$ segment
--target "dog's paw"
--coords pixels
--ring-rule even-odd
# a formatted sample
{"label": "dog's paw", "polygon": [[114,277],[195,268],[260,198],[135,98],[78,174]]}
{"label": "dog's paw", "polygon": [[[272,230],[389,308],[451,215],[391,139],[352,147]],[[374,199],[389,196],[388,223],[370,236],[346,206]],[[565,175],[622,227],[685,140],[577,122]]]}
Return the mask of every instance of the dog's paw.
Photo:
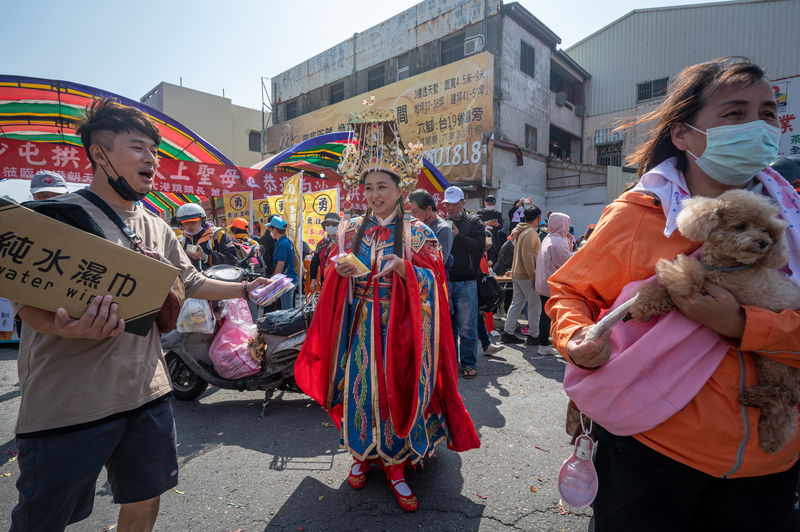
{"label": "dog's paw", "polygon": [[771,434],[761,434],[761,431],[759,431],[759,448],[764,452],[770,454],[774,454],[780,451],[786,443],[792,440],[782,441],[784,440],[776,438]]}
{"label": "dog's paw", "polygon": [[770,396],[769,399],[763,388],[759,386],[754,386],[745,390],[745,392],[739,396],[740,403],[749,407],[759,408],[768,402],[773,400]]}
{"label": "dog's paw", "polygon": [[693,293],[702,293],[705,279],[705,271],[702,265],[696,258],[690,257],[682,254],[671,261],[664,259],[659,260],[655,268],[659,283],[665,286],[671,291],[686,298]]}
{"label": "dog's paw", "polygon": [[666,288],[658,285],[647,284],[638,290],[639,297],[632,306],[630,310],[631,315],[637,323],[647,323],[655,316],[667,314],[673,306],[672,301]]}

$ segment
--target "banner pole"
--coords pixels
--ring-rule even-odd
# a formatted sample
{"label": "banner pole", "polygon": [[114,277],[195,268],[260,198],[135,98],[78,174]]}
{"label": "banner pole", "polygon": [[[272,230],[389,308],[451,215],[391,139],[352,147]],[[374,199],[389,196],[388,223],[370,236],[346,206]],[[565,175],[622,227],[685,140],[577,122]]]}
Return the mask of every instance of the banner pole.
{"label": "banner pole", "polygon": [[303,253],[303,220],[304,216],[303,211],[303,177],[304,173],[301,169],[299,182],[300,208],[297,240],[296,245],[298,245],[298,252],[300,259],[300,264],[301,270],[299,291],[301,304],[303,303],[304,293],[303,289],[304,287],[303,278],[305,274],[305,265]]}

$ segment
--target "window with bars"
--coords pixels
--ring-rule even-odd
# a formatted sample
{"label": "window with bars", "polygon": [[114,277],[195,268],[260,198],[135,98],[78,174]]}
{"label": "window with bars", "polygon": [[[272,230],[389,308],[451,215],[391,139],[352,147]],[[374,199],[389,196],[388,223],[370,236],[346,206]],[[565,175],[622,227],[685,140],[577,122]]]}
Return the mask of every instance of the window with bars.
{"label": "window with bars", "polygon": [[249,151],[257,152],[261,153],[261,132],[251,131],[248,136],[249,144]]}
{"label": "window with bars", "polygon": [[367,74],[367,87],[368,91],[372,91],[385,85],[385,70],[384,65],[379,66],[379,67],[369,70]]}
{"label": "window with bars", "polygon": [[611,144],[602,146],[596,146],[597,152],[597,166],[622,166],[622,144],[620,143]]}
{"label": "window with bars", "polygon": [[524,73],[533,78],[534,78],[535,68],[535,64],[534,49],[524,41],[521,41],[521,49],[520,70]]}
{"label": "window with bars", "polygon": [[464,33],[440,41],[440,67],[462,59],[464,58],[464,49],[465,35]]}
{"label": "window with bars", "polygon": [[665,96],[667,92],[668,77],[637,84],[637,102],[640,102]]}
{"label": "window with bars", "polygon": [[286,121],[297,117],[297,100],[286,103]]}
{"label": "window with bars", "polygon": [[397,72],[397,81],[402,80],[408,78],[410,73],[410,54],[406,53],[398,57]]}
{"label": "window with bars", "polygon": [[345,98],[345,86],[344,82],[340,82],[331,86],[330,91],[330,103],[333,104],[343,101]]}

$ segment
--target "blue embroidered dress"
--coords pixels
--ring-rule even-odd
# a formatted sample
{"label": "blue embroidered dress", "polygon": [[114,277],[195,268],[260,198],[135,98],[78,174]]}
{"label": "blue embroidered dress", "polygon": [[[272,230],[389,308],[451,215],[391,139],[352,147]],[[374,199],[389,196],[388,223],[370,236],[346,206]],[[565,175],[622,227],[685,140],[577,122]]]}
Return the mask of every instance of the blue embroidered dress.
{"label": "blue embroidered dress", "polygon": [[[380,396],[384,391],[380,385],[380,376],[386,373],[386,356],[382,357],[383,366],[378,368],[375,342],[381,342],[381,353],[386,353],[388,327],[393,273],[368,283],[369,275],[355,279],[353,303],[348,303],[346,318],[342,322],[335,358],[331,406],[342,404],[341,444],[354,456],[361,460],[379,458],[387,465],[397,464],[409,459],[414,464],[427,453],[443,438],[447,438],[447,428],[443,416],[427,409],[433,391],[440,353],[438,346],[439,321],[436,317],[437,285],[434,273],[428,269],[414,266],[419,285],[422,304],[422,375],[418,388],[420,403],[413,426],[407,438],[399,438],[386,407],[386,398]],[[368,220],[360,248],[356,255],[369,268],[377,273],[383,264],[382,257],[393,252],[396,215],[382,228],[374,213]],[[434,252],[441,262],[440,247],[432,231],[416,219],[404,222],[410,224],[412,249],[416,252]],[[345,240],[348,251],[352,248],[353,240],[362,218],[351,221],[346,230]],[[374,312],[380,312],[380,331],[375,330]],[[377,309],[374,300],[377,287],[379,301]]]}

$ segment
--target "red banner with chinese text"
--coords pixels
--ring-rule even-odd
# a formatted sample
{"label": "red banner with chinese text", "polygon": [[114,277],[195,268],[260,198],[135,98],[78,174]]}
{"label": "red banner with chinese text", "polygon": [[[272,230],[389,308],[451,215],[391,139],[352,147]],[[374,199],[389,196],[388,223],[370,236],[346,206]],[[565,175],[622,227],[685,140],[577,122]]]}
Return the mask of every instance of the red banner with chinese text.
{"label": "red banner with chinese text", "polygon": [[[157,192],[187,194],[201,196],[222,197],[226,192],[251,192],[254,200],[282,194],[284,181],[292,177],[297,172],[271,171],[161,158],[152,189]],[[92,169],[84,150],[78,147],[0,137],[0,179],[13,179],[30,180],[35,173],[44,170],[53,171],[61,175],[70,183],[89,184],[92,179]],[[339,198],[346,198],[347,194],[343,193],[341,181],[334,179],[319,179],[305,175],[303,179],[303,194],[334,188],[339,189]],[[362,184],[350,194],[354,209],[364,211],[367,207]],[[438,205],[442,198],[441,192],[429,189]],[[430,186],[421,179],[420,186],[426,189]],[[336,173],[326,171],[327,176]]]}

